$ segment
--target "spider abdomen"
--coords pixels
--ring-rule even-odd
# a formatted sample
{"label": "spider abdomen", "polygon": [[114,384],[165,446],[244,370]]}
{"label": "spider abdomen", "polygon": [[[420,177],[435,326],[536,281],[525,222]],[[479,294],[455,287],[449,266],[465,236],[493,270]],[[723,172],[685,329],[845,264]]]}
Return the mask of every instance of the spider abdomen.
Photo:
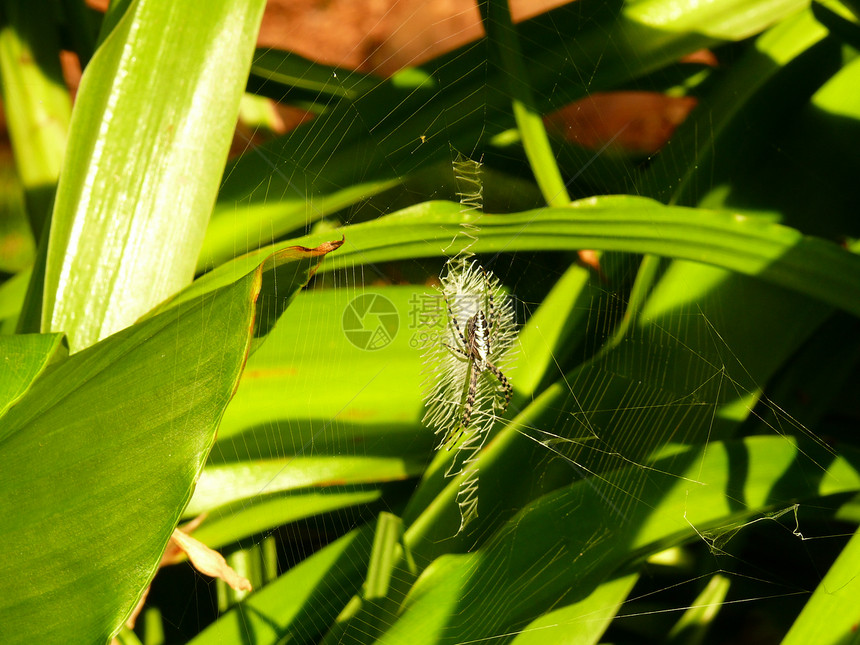
{"label": "spider abdomen", "polygon": [[483,311],[479,310],[475,315],[469,318],[466,325],[467,331],[467,352],[477,368],[482,371],[486,369],[486,365],[490,358],[490,333],[489,326]]}

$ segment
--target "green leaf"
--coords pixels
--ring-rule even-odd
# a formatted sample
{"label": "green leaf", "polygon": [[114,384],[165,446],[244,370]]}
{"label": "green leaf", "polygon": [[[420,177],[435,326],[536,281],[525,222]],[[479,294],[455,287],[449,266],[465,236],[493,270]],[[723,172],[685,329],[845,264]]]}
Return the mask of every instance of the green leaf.
{"label": "green leaf", "polygon": [[[640,192],[674,203],[691,205],[699,202],[706,190],[716,196],[724,194],[727,189],[714,181],[714,162],[728,163],[717,178],[730,182],[738,173],[737,165],[744,162],[736,154],[715,155],[714,151],[719,145],[734,149],[749,145],[749,129],[751,120],[758,126],[756,137],[765,140],[768,129],[780,123],[773,109],[774,102],[793,107],[799,96],[809,95],[809,84],[821,80],[827,70],[820,62],[811,66],[815,74],[791,74],[789,66],[805,56],[814,55],[827,36],[827,30],[817,22],[808,8],[784,20],[760,36],[739,62],[730,68],[710,92],[702,98],[701,104],[675,133],[671,141],[665,146],[639,182]],[[787,88],[780,87],[773,81],[782,75],[788,77]],[[751,106],[760,101],[760,110],[751,117]],[[792,114],[792,109],[784,107],[778,114]]]}
{"label": "green leaf", "polygon": [[[511,71],[487,65],[487,41],[478,41],[383,81],[302,60],[293,54],[269,50],[259,55],[253,67],[261,80],[253,80],[250,86],[279,100],[313,103],[311,109],[321,112],[310,122],[231,163],[206,238],[198,269],[206,269],[239,253],[256,248],[370,196],[435,163],[451,162],[451,150],[480,150],[493,146],[494,137],[515,127],[508,91],[486,91],[485,87],[504,88]],[[670,65],[686,54],[724,42],[748,38],[809,3],[805,0],[724,0],[708,3],[651,0],[647,2],[575,4],[571,3],[516,25],[536,103],[531,113],[529,144],[541,137],[539,116],[595,91],[613,88]],[[544,146],[535,170],[542,175],[558,174]],[[560,184],[556,176],[546,190],[557,199]]]}
{"label": "green leaf", "polygon": [[21,183],[12,164],[1,164],[0,169],[0,271],[7,273],[15,273],[25,270],[32,265],[35,255],[35,240],[24,203],[24,197]]}
{"label": "green leaf", "polygon": [[28,286],[31,274],[31,270],[25,270],[8,279],[0,285],[0,320],[4,320],[3,321],[4,333],[12,333],[15,329],[22,306],[25,299]]}
{"label": "green leaf", "polygon": [[220,505],[247,498],[250,502],[272,493],[314,487],[320,488],[403,480],[423,472],[423,463],[409,463],[401,458],[339,456],[335,457],[292,457],[249,462],[233,462],[228,464],[207,466],[204,470],[192,499],[185,511],[185,515],[194,515],[211,510]]}
{"label": "green leaf", "polygon": [[381,512],[378,517],[363,595],[365,599],[384,598],[387,594],[394,566],[398,558],[399,545],[402,539],[403,529],[402,519],[388,512]]}
{"label": "green leaf", "polygon": [[566,206],[570,201],[567,189],[558,167],[541,114],[537,111],[528,73],[524,62],[516,29],[512,21],[508,0],[490,0],[479,3],[483,25],[489,41],[495,52],[494,60],[498,60],[512,101],[512,109],[530,166],[547,204],[556,207]]}
{"label": "green leaf", "polygon": [[687,609],[669,633],[669,644],[674,645],[702,645],[706,636],[727,596],[730,586],[730,579],[721,575],[713,575],[703,590],[696,598],[692,606]]}
{"label": "green leaf", "polygon": [[44,0],[36,0],[28,3],[3,2],[3,26],[0,32],[0,75],[2,79],[3,101],[18,172],[24,189],[31,223],[37,240],[47,223],[65,148],[71,112],[71,101],[61,72],[59,30],[52,4]]}
{"label": "green leaf", "polygon": [[300,100],[316,102],[323,108],[329,106],[332,101],[343,99],[354,100],[378,87],[381,82],[379,78],[343,68],[332,67],[320,64],[289,51],[280,51],[268,48],[256,50],[251,68],[251,87],[256,91],[265,92],[269,89],[275,99],[290,102]]}
{"label": "green leaf", "polygon": [[532,621],[512,640],[512,645],[592,645],[598,643],[606,629],[639,579],[639,574],[628,575],[610,580],[600,585],[584,599],[578,602],[558,608]]}
{"label": "green leaf", "polygon": [[[732,535],[754,516],[775,517],[801,499],[860,489],[860,474],[848,459],[834,458],[822,469],[792,442],[782,437],[756,437],[740,442],[710,443],[705,451],[693,449],[655,463],[653,469],[623,468],[599,478],[587,478],[536,500],[501,527],[489,541],[473,553],[439,557],[424,572],[409,593],[399,616],[378,642],[459,643],[515,632],[563,599],[569,602],[583,598],[621,566],[644,553],[652,553],[695,538],[717,545],[720,535]],[[626,493],[633,485],[637,493],[634,504]]]}
{"label": "green leaf", "polygon": [[82,78],[73,114],[67,153],[55,205],[48,256],[42,328],[65,331],[74,352],[128,325],[191,280],[207,222],[214,203],[247,76],[264,1],[233,0],[214,4],[156,0],[132,2],[100,46]]}
{"label": "green leaf", "polygon": [[23,396],[32,383],[58,353],[63,338],[62,334],[52,334],[42,335],[32,334],[30,335],[0,336],[0,363],[3,367],[0,373],[0,417]]}
{"label": "green leaf", "polygon": [[856,531],[820,583],[810,599],[784,639],[781,645],[799,645],[807,643],[820,643],[845,644],[858,642],[857,627],[860,614],[856,600],[860,595],[860,578],[856,575],[860,567],[860,531]]}
{"label": "green leaf", "polygon": [[[422,413],[420,355],[415,345],[417,309],[414,304],[429,293],[423,286],[366,287],[361,293],[345,289],[317,289],[299,294],[286,317],[273,329],[266,342],[251,356],[235,396],[227,410],[212,455],[213,464],[289,457],[354,457],[358,445],[363,457],[403,460],[403,471],[411,472],[413,463],[426,458],[433,446],[433,434],[419,424]],[[372,351],[354,344],[344,331],[343,319],[355,298],[375,296],[388,300],[399,317],[398,330],[389,344]],[[326,343],[311,342],[318,337],[326,338]],[[348,365],[350,369],[332,369],[338,365]]]}
{"label": "green leaf", "polygon": [[284,642],[316,642],[319,636],[335,619],[351,596],[358,591],[371,549],[372,526],[365,526],[346,535],[313,555],[260,591],[252,595],[243,603],[223,616],[192,641],[189,645],[210,645],[239,642],[256,644]]}
{"label": "green leaf", "polygon": [[518,341],[523,355],[529,357],[527,361],[519,361],[509,374],[516,386],[516,390],[526,396],[534,395],[555,378],[556,373],[553,369],[559,357],[569,353],[584,338],[587,327],[585,321],[589,313],[591,304],[599,297],[600,289],[592,283],[589,270],[577,264],[572,264],[559,279],[520,331]]}
{"label": "green leaf", "polygon": [[860,26],[857,15],[851,13],[848,2],[841,3],[829,2],[829,7],[823,2],[817,0],[812,2],[811,9],[817,20],[827,27],[829,31],[837,36],[847,44],[851,45],[855,49],[860,49]]}
{"label": "green leaf", "polygon": [[[339,229],[348,241],[340,253],[323,268],[327,271],[375,262],[418,257],[433,257],[457,253],[467,242],[455,235],[461,223],[480,224],[481,235],[470,249],[477,253],[496,253],[529,250],[565,250],[590,249],[647,253],[708,264],[751,276],[799,292],[860,316],[860,256],[822,239],[803,235],[795,229],[727,212],[664,206],[654,201],[633,196],[607,196],[581,200],[564,209],[547,208],[504,215],[462,214],[458,203],[427,202],[374,221]],[[309,243],[313,236],[283,244]],[[257,251],[263,255],[279,245]]]}
{"label": "green leaf", "polygon": [[[250,358],[234,398],[227,408],[212,455],[185,515],[213,509],[194,536],[212,546],[231,542],[297,519],[379,499],[383,484],[421,475],[435,440],[420,424],[421,409],[419,355],[414,346],[415,304],[427,290],[420,287],[390,286],[365,289],[364,293],[338,289],[319,289],[300,294],[267,339]],[[390,343],[374,351],[355,345],[344,331],[343,318],[354,298],[377,297],[389,301],[399,317],[398,329]],[[329,340],[323,344],[306,341],[320,334]],[[333,369],[333,365],[350,365],[348,370]],[[355,455],[355,446],[361,446],[361,456]]]}
{"label": "green leaf", "polygon": [[348,487],[333,487],[328,489],[319,489],[291,494],[278,493],[266,495],[258,499],[244,500],[219,507],[208,514],[205,521],[194,533],[194,537],[212,548],[232,544],[253,535],[271,531],[278,527],[298,520],[344,509],[353,506],[369,504],[377,501],[383,496],[380,488],[362,487],[355,489]]}
{"label": "green leaf", "polygon": [[252,318],[261,280],[260,271],[253,271],[236,283],[118,333],[46,371],[0,421],[0,549],[4,555],[0,569],[0,639],[5,643],[60,642],[103,643],[116,633],[151,579],[214,439],[215,429],[236,385],[248,351]]}
{"label": "green leaf", "polygon": [[323,243],[314,248],[298,246],[289,246],[267,254],[249,254],[238,258],[207,273],[187,287],[149,312],[145,317],[151,316],[222,288],[258,267],[262,270],[263,282],[261,289],[264,296],[257,301],[257,315],[255,319],[255,344],[252,351],[256,350],[263,338],[270,332],[281,315],[301,288],[306,285],[318,268],[323,256],[341,247],[341,241]]}

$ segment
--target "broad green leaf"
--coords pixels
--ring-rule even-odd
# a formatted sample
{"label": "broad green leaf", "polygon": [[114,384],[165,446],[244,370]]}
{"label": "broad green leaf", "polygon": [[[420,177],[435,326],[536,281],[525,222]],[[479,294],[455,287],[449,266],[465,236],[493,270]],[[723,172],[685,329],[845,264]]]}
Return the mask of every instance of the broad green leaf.
{"label": "broad green leaf", "polygon": [[373,537],[372,527],[366,526],[350,533],[316,553],[249,598],[243,603],[223,616],[191,641],[190,645],[210,645],[239,642],[255,645],[270,643],[316,642],[319,635],[331,625],[351,596],[358,591],[363,574],[366,570]]}
{"label": "broad green leaf", "polygon": [[640,575],[629,574],[601,584],[585,598],[575,603],[558,608],[532,621],[512,640],[512,645],[591,645],[600,642],[601,637],[638,580]]}
{"label": "broad green leaf", "polygon": [[[582,480],[534,501],[508,522],[483,547],[472,553],[438,558],[422,575],[407,598],[399,618],[381,638],[379,642],[458,643],[505,634],[524,627],[529,620],[552,607],[561,598],[583,597],[621,566],[639,554],[656,551],[692,539],[718,540],[719,536],[740,529],[748,519],[792,507],[794,500],[857,490],[860,485],[860,475],[847,459],[834,458],[822,469],[790,441],[780,437],[756,437],[738,443],[710,443],[705,453],[695,449],[655,464],[654,470],[622,469],[603,478]],[[636,500],[625,493],[636,480]],[[785,477],[789,471],[802,476]]]}
{"label": "broad green leaf", "polygon": [[382,512],[378,516],[374,538],[363,595],[366,599],[383,598],[387,593],[394,566],[398,558],[399,545],[402,539],[403,529],[402,519],[388,512]]}
{"label": "broad green leaf", "polygon": [[[333,456],[357,456],[402,459],[405,465],[431,452],[434,438],[419,422],[424,410],[421,395],[421,354],[417,348],[420,304],[431,293],[427,288],[415,286],[366,287],[362,290],[322,289],[300,293],[291,306],[290,313],[272,331],[264,344],[250,358],[235,396],[226,412],[211,461],[218,464],[257,459]],[[373,350],[353,343],[368,339],[344,331],[344,315],[354,310],[356,298],[359,303],[378,297],[390,302],[399,322],[390,343]],[[378,323],[373,316],[367,320],[368,330]],[[325,344],[314,341],[325,337]],[[333,259],[332,254],[321,267]]]}
{"label": "broad green leaf", "polygon": [[574,264],[562,275],[519,333],[520,349],[529,360],[521,362],[514,368],[516,376],[509,374],[518,389],[526,395],[535,395],[541,380],[548,376],[557,357],[576,342],[571,339],[578,333],[584,333],[585,327],[582,323],[589,310],[588,305],[595,295],[589,285],[589,274],[586,268]]}
{"label": "broad green leaf", "polygon": [[668,634],[670,645],[683,644],[700,645],[703,641],[719,612],[719,609],[724,603],[730,587],[730,581],[727,577],[720,575],[713,575],[702,591],[696,598],[692,606],[687,609]]}
{"label": "broad green leaf", "polygon": [[511,11],[507,0],[491,0],[479,4],[484,29],[495,54],[491,60],[499,60],[499,66],[504,72],[507,88],[511,95],[512,110],[531,169],[547,204],[556,207],[566,207],[571,200],[557,164],[541,114],[537,110],[528,72],[523,58],[518,35],[511,18]]}
{"label": "broad green leaf", "polygon": [[[428,293],[424,287],[391,286],[366,288],[363,292],[344,289],[322,289],[301,293],[291,305],[290,315],[283,318],[249,360],[235,396],[228,407],[206,470],[185,515],[212,510],[194,536],[213,546],[243,538],[285,522],[377,499],[381,495],[380,485],[421,475],[432,451],[434,438],[419,422],[423,409],[421,399],[420,354],[414,347],[419,304]],[[390,302],[399,324],[389,344],[374,350],[353,344],[364,338],[344,332],[344,315],[352,310],[354,299],[377,298]],[[313,341],[319,334],[328,339],[324,344]],[[366,322],[372,327],[376,320],[372,315]]]}
{"label": "broad green leaf", "polygon": [[[254,63],[264,85],[254,87],[277,99],[307,101],[324,110],[314,120],[236,160],[228,169],[197,268],[202,270],[314,222],[324,216],[377,193],[434,164],[451,161],[451,150],[480,150],[516,125],[511,113],[509,92],[486,92],[485,87],[504,87],[510,71],[487,66],[486,43],[480,40],[383,82],[306,62],[289,53],[268,51]],[[584,5],[572,3],[517,25],[539,114],[544,114],[595,91],[616,87],[673,63],[682,56],[722,42],[747,38],[807,4],[806,0],[723,1],[707,3],[654,0],[647,2]],[[408,72],[425,82],[403,82]],[[559,193],[557,176],[550,191],[554,197]],[[550,160],[544,153],[541,170]],[[532,131],[540,124],[531,118]]]}
{"label": "broad green leaf", "polygon": [[46,371],[0,421],[0,486],[5,493],[0,500],[0,547],[5,555],[0,566],[0,639],[4,642],[105,642],[117,632],[157,569],[160,556],[192,491],[223,411],[234,391],[248,351],[251,326],[261,282],[260,271],[253,271],[236,283],[118,333]]}
{"label": "broad green leaf", "polygon": [[23,396],[32,383],[38,376],[57,355],[62,341],[62,334],[53,334],[39,335],[0,336],[0,395],[0,417]]}
{"label": "broad green leaf", "polygon": [[327,254],[340,248],[342,241],[323,242],[315,248],[292,246],[280,249],[270,254],[250,254],[238,258],[204,275],[190,285],[149,312],[145,317],[151,316],[224,287],[259,266],[263,273],[263,297],[258,300],[254,334],[255,343],[251,351],[256,351],[263,339],[272,329],[282,313],[288,307],[299,290],[307,283],[317,270],[322,259]]}
{"label": "broad green leaf", "polygon": [[858,15],[855,7],[852,14],[851,0],[844,0],[840,3],[832,2],[826,3],[819,1],[813,2],[811,7],[814,16],[833,34],[856,49],[860,49],[860,25],[858,21]]}
{"label": "broad green leaf", "polygon": [[317,269],[321,258],[327,254],[340,248],[342,242],[335,241],[321,244],[313,248],[298,246],[284,247],[273,253],[254,253],[241,256],[232,260],[203,275],[174,296],[167,300],[151,311],[150,315],[219,289],[230,284],[262,263],[264,271],[274,271],[285,264],[290,264],[293,271],[294,278],[283,285],[283,292],[290,295],[290,301],[300,287],[306,283]]}
{"label": "broad green leaf", "polygon": [[23,189],[13,164],[1,164],[0,169],[0,271],[7,273],[16,273],[26,270],[33,262],[35,255],[35,240],[25,207]]}
{"label": "broad green leaf", "polygon": [[282,491],[396,481],[419,475],[423,470],[423,462],[409,462],[405,459],[390,457],[368,457],[346,455],[335,457],[308,457],[294,456],[278,459],[259,460],[207,466],[202,473],[193,497],[183,514],[194,515],[211,510],[218,506],[247,498],[246,504],[252,504],[270,494]]}
{"label": "broad green leaf", "polygon": [[25,269],[7,280],[0,285],[0,320],[3,320],[4,333],[14,333],[18,318],[25,299],[31,274],[30,270]]}
{"label": "broad green leaf", "polygon": [[[167,537],[190,494],[224,407],[233,392],[247,352],[247,337],[259,307],[255,304],[261,294],[280,303],[275,309],[279,314],[311,274],[324,252],[286,254],[252,267],[250,272],[231,283],[212,281],[188,298],[59,365],[37,382],[37,387],[4,418],[0,433],[16,434],[0,446],[0,459],[21,460],[12,442],[27,430],[30,440],[38,440],[44,424],[56,424],[51,415],[62,418],[58,432],[64,442],[55,457],[62,467],[43,455],[44,467],[64,475],[63,485],[79,476],[81,485],[71,487],[66,499],[47,492],[55,482],[40,470],[10,468],[6,474],[19,486],[32,487],[30,477],[37,477],[41,483],[31,501],[43,517],[63,516],[67,502],[83,508],[83,517],[71,516],[70,534],[60,532],[64,525],[56,520],[58,544],[46,544],[48,554],[52,548],[73,554],[83,530],[77,523],[97,532],[91,539],[106,541],[97,531],[116,530],[115,510],[107,514],[115,499],[135,509],[145,485],[156,488],[161,504],[152,505],[148,513],[132,513],[134,520],[111,540],[134,535],[126,550],[106,547],[109,553],[93,551],[92,566],[98,571],[127,564],[129,558],[151,557],[135,568],[135,575],[123,578],[101,601],[103,614],[88,620],[115,620],[131,609],[131,599],[142,591],[147,576],[153,574]],[[88,571],[65,567],[67,593],[57,602],[74,603],[76,594],[85,593]],[[95,442],[82,428],[110,428]],[[75,445],[84,455],[69,467],[64,460],[74,453]],[[293,276],[274,288],[273,273]],[[104,469],[102,478],[86,461],[87,455]],[[161,479],[175,484],[167,493],[158,487]],[[10,534],[0,538],[5,541],[35,537]],[[63,576],[48,577],[51,584],[63,584]],[[137,415],[128,416],[128,406],[142,408]],[[165,430],[176,435],[171,441],[162,440]],[[129,464],[146,464],[148,468],[129,470]],[[199,427],[201,431],[188,433],[186,424]],[[167,356],[173,356],[179,365],[164,363]],[[105,411],[103,400],[115,401]],[[141,542],[140,535],[150,535],[150,540]],[[186,339],[179,348],[175,338]],[[63,387],[51,386],[58,378]],[[230,341],[230,334],[244,342]],[[237,309],[245,312],[237,321]],[[39,416],[40,407],[49,411]],[[53,609],[46,603],[43,612]]]}
{"label": "broad green leaf", "polygon": [[818,586],[783,641],[782,645],[797,645],[812,643],[838,645],[857,642],[857,626],[860,614],[856,600],[860,594],[860,578],[856,575],[860,564],[860,531],[856,531]]}
{"label": "broad green leaf", "polygon": [[[458,252],[467,242],[455,235],[461,223],[478,224],[481,235],[471,248],[475,253],[495,253],[531,250],[576,250],[582,248],[652,254],[710,264],[788,288],[860,316],[860,257],[828,241],[803,235],[791,228],[727,212],[664,206],[651,200],[630,196],[607,196],[578,201],[564,209],[547,208],[506,215],[462,214],[458,203],[427,202],[374,221],[339,229],[347,241],[336,259],[325,264],[324,271],[396,259],[439,256]],[[313,235],[257,251],[261,255],[281,247],[316,239]]]}
{"label": "broad green leaf", "polygon": [[[812,65],[812,69],[821,71],[820,75],[787,73],[786,67],[806,55],[815,54],[814,48],[827,37],[827,31],[806,9],[779,23],[756,40],[755,46],[748,49],[742,59],[703,97],[699,106],[676,132],[640,180],[639,185],[643,193],[674,203],[692,205],[705,198],[707,204],[715,202],[729,191],[729,187],[714,180],[714,162],[721,163],[718,178],[730,184],[739,178],[738,165],[745,162],[734,154],[714,155],[715,147],[724,145],[732,148],[749,145],[749,130],[751,121],[757,124],[755,141],[766,141],[766,132],[780,124],[773,109],[774,102],[795,106],[799,95],[808,97],[810,82],[821,82],[827,71],[822,64]],[[781,75],[789,77],[787,90],[773,82]],[[778,114],[792,114],[794,110],[782,108]],[[754,110],[757,102],[762,106]],[[806,3],[795,3],[798,7]]]}
{"label": "broad green leaf", "polygon": [[[774,219],[808,233],[835,240],[857,238],[855,196],[851,188],[854,153],[860,139],[860,98],[855,90],[860,80],[860,63],[855,52],[830,36],[790,64],[743,109],[738,112],[713,145],[734,150],[743,150],[743,154],[702,159],[692,181],[699,187],[686,192],[701,206],[711,208],[727,207]],[[810,176],[806,160],[815,159],[815,174]],[[773,114],[772,107],[776,102],[786,106],[778,115]],[[724,103],[731,106],[731,97],[725,96]],[[710,118],[718,119],[720,114],[712,113]],[[676,150],[671,153],[677,157],[682,151]],[[701,177],[709,178],[705,187]]]}
{"label": "broad green leaf", "polygon": [[257,49],[251,68],[251,86],[257,91],[264,92],[268,89],[274,99],[292,102],[299,100],[318,102],[323,108],[330,106],[330,101],[343,99],[354,100],[378,87],[382,83],[381,79],[348,69],[326,66],[305,58],[293,52],[268,49]]}
{"label": "broad green leaf", "polygon": [[131,324],[149,309],[190,282],[223,169],[250,63],[264,2],[235,0],[211,4],[162,0],[132,1],[96,52],[81,81],[72,120],[68,149],[55,205],[47,263],[42,328],[67,332],[73,352]]}
{"label": "broad green leaf", "polygon": [[313,489],[307,492],[269,494],[257,499],[244,500],[219,507],[208,514],[204,522],[194,533],[194,537],[212,548],[216,548],[235,543],[254,535],[269,532],[280,526],[303,519],[321,515],[355,506],[371,504],[382,498],[382,490],[377,487],[365,486],[361,487],[337,487]]}
{"label": "broad green leaf", "polygon": [[52,4],[44,0],[37,0],[27,3],[3,2],[3,25],[0,31],[0,78],[2,82],[4,108],[16,162],[16,168],[24,189],[31,223],[37,241],[48,223],[51,205],[65,149],[71,113],[71,102],[60,68],[60,46],[59,27]]}

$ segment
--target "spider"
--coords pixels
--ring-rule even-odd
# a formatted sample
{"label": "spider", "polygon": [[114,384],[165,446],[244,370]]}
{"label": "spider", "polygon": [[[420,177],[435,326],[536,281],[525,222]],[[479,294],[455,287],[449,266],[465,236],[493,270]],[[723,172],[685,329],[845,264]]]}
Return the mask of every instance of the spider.
{"label": "spider", "polygon": [[512,388],[508,380],[498,367],[491,362],[490,357],[492,352],[496,327],[493,293],[487,288],[487,305],[488,315],[481,309],[467,319],[464,334],[446,297],[445,301],[453,328],[453,333],[456,346],[443,343],[455,356],[469,363],[470,377],[462,421],[462,431],[450,439],[449,444],[453,444],[468,427],[470,422],[477,392],[478,378],[481,373],[490,372],[497,379],[503,390],[505,399],[503,410],[507,410],[512,394]]}

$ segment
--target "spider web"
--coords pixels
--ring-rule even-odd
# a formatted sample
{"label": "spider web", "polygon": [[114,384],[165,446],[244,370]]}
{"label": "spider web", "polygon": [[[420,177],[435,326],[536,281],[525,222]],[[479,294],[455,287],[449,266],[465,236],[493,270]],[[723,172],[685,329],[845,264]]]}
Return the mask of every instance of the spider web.
{"label": "spider web", "polygon": [[[257,637],[324,643],[423,642],[598,642],[665,642],[703,601],[721,607],[713,642],[770,627],[779,603],[803,603],[832,559],[833,540],[801,541],[806,516],[827,511],[797,505],[790,490],[775,496],[755,518],[747,515],[743,481],[714,463],[749,459],[730,439],[777,437],[784,447],[801,445],[797,468],[820,477],[833,455],[806,420],[819,419],[789,390],[829,336],[842,338],[850,323],[773,286],[706,265],[630,254],[605,254],[590,268],[573,252],[493,250],[476,256],[513,296],[520,329],[516,359],[502,368],[516,394],[504,415],[493,413],[471,459],[480,476],[476,496],[478,519],[461,532],[457,508],[456,453],[437,448],[434,430],[423,423],[422,350],[427,340],[421,322],[457,235],[457,224],[434,256],[369,262],[346,234],[353,262],[321,270],[250,361],[186,516],[210,513],[195,536],[225,552],[233,566],[301,573],[314,556],[331,558],[327,575],[298,577],[282,595],[282,603],[307,594],[300,613],[307,618],[284,627],[251,623],[255,605],[211,626]],[[225,175],[219,226],[236,237],[233,254],[310,234],[339,238],[339,227],[374,221],[427,200],[458,200],[454,171],[458,151],[483,162],[483,207],[489,213],[519,212],[546,204],[530,176],[510,112],[510,96],[497,79],[474,5],[394,1],[366,7],[364,38],[375,41],[371,52],[343,44],[341,55],[320,62],[339,65],[323,91],[309,73],[294,93],[264,82],[258,90],[293,106],[315,101],[313,120],[272,139],[252,128],[237,163]],[[538,16],[522,32],[522,46],[540,106],[569,106],[549,120],[557,162],[572,198],[650,190],[660,182],[642,169],[686,112],[684,100],[659,104],[644,117],[611,115],[631,97],[607,94],[616,85],[603,68],[616,65],[658,96],[672,95],[668,88],[694,87],[708,65],[674,63],[661,75],[606,18],[616,7],[596,10],[579,1],[550,14],[536,4],[516,19]],[[178,568],[158,576],[149,602],[163,617],[169,642],[182,642],[215,619],[226,593]],[[364,81],[346,67],[385,74],[355,107],[334,99],[330,88],[347,90]],[[714,202],[723,188],[717,167],[691,204]],[[685,173],[692,161],[671,145],[662,160],[666,172]],[[711,515],[704,491],[723,486],[731,509]],[[812,535],[836,538],[849,528],[827,522],[813,525]],[[463,393],[469,364],[449,374],[451,392]],[[462,416],[462,396],[451,396],[445,419]],[[683,542],[656,527],[662,520],[689,534]],[[574,70],[557,63],[559,56],[592,62]],[[497,385],[486,374],[481,386],[490,400]],[[452,51],[430,67],[408,68]],[[564,37],[572,25],[588,38]],[[734,44],[716,52],[731,59]]]}

